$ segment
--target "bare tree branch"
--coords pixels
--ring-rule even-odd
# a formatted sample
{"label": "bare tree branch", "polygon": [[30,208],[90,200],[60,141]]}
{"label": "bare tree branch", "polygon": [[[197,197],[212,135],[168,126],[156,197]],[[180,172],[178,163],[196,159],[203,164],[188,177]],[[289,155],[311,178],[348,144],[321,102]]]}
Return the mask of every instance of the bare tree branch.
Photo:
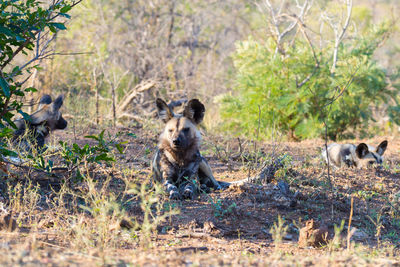
{"label": "bare tree branch", "polygon": [[298,22],[303,20],[304,17],[310,8],[311,6],[309,2],[309,0],[305,0],[302,6],[296,0],[297,6],[300,10],[298,15],[294,15],[299,18],[297,19],[299,20],[293,20],[293,22],[291,23],[285,28],[281,31],[279,28],[283,23],[279,20],[282,16],[282,10],[285,3],[283,0],[277,12],[274,11],[274,9],[269,0],[265,0],[265,4],[264,5],[269,11],[271,18],[271,24],[273,25],[274,29],[273,31],[275,36],[277,45],[275,51],[274,56],[277,56],[276,55],[281,48],[281,44],[284,37],[288,34],[297,26]]}
{"label": "bare tree branch", "polygon": [[[337,24],[333,23],[332,18],[326,15],[322,15],[325,20],[331,27],[334,33],[335,37],[335,41],[333,55],[333,60],[331,68],[331,73],[332,75],[335,71],[338,58],[338,50],[347,29],[348,28],[351,17],[352,11],[352,7],[353,3],[352,0],[344,0],[346,1],[346,5],[347,11],[346,17],[343,27],[341,24],[341,19]],[[342,16],[344,15],[342,12]]]}
{"label": "bare tree branch", "polygon": [[296,80],[296,87],[299,88],[306,84],[317,71],[320,66],[320,62],[316,54],[314,46],[311,41],[305,29],[306,27],[303,22],[299,18],[294,15],[284,14],[281,16],[285,16],[295,21],[299,27],[299,28],[308,44],[312,52],[314,60],[315,60],[315,65],[313,70],[304,80],[299,83],[298,84]]}
{"label": "bare tree branch", "polygon": [[141,92],[147,91],[156,85],[156,82],[149,80],[151,81],[145,81],[137,85],[129,92],[124,96],[124,98],[118,105],[117,113],[118,115],[124,113],[126,109],[128,106],[137,95]]}
{"label": "bare tree branch", "polygon": [[330,105],[343,95],[343,94],[351,84],[355,76],[359,69],[360,69],[361,65],[359,65],[352,74],[346,84],[346,85],[341,88],[340,87],[336,88],[338,93],[338,95],[337,96],[333,96],[329,101],[329,102],[324,105],[324,108]]}

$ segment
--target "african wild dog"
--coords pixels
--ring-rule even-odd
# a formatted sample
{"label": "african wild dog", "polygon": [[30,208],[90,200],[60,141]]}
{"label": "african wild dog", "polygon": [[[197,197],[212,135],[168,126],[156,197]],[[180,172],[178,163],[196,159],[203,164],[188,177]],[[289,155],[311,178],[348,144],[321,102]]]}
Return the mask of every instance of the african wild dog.
{"label": "african wild dog", "polygon": [[201,134],[197,126],[203,119],[205,111],[205,107],[199,100],[195,99],[190,100],[185,106],[182,114],[174,114],[172,107],[168,105],[161,99],[156,100],[159,117],[164,121],[165,125],[164,130],[160,136],[158,147],[152,163],[153,178],[158,182],[162,182],[171,199],[176,199],[185,198],[192,199],[197,189],[193,181],[199,182],[204,191],[208,188],[220,188],[219,184],[215,179],[207,162],[201,155],[199,150],[201,139]]}
{"label": "african wild dog", "polygon": [[[371,146],[361,142],[358,146],[351,144],[337,144],[335,143],[328,145],[328,151],[329,163],[336,167],[340,167],[344,165],[349,167],[354,166],[358,168],[366,167],[370,166],[374,164],[382,164],[383,160],[383,155],[387,147],[388,143],[385,139],[385,141],[381,142],[377,148]],[[326,162],[328,162],[327,154],[325,149],[322,150],[322,155]]]}
{"label": "african wild dog", "polygon": [[37,111],[30,115],[30,119],[29,120],[22,118],[15,121],[14,122],[17,128],[13,135],[13,142],[17,144],[23,150],[31,151],[33,146],[39,151],[43,150],[45,142],[45,139],[51,131],[58,129],[65,129],[67,126],[67,121],[62,116],[60,109],[63,104],[64,96],[60,94],[53,102],[51,96],[46,94],[41,97]]}

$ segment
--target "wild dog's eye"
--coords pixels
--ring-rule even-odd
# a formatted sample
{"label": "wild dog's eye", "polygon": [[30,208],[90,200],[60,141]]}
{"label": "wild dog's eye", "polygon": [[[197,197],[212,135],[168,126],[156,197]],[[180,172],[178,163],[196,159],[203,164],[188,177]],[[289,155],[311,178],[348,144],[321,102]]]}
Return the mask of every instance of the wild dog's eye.
{"label": "wild dog's eye", "polygon": [[171,129],[167,130],[171,133],[173,132],[173,129]]}
{"label": "wild dog's eye", "polygon": [[368,164],[371,165],[375,163],[375,161],[369,161]]}
{"label": "wild dog's eye", "polygon": [[182,130],[186,133],[189,132],[190,128],[185,128]]}

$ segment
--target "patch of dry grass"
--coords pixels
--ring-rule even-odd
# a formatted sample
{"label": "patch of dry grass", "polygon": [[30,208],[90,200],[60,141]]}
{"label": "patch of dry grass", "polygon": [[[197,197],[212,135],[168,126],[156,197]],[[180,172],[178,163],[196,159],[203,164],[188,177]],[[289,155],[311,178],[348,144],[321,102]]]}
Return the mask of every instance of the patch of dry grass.
{"label": "patch of dry grass", "polygon": [[[292,193],[297,193],[297,204],[294,208],[278,205],[269,192],[275,190],[274,184],[237,187],[208,195],[203,194],[193,201],[168,201],[159,185],[149,186],[149,164],[156,139],[144,129],[134,129],[135,137],[110,131],[117,141],[129,141],[124,147],[124,156],[114,149],[107,151],[117,160],[97,163],[84,156],[75,167],[62,171],[48,173],[35,170],[39,166],[31,161],[26,163],[27,168],[11,168],[9,176],[3,177],[0,183],[4,207],[17,221],[18,227],[15,232],[4,231],[0,232],[0,265],[55,265],[59,266],[120,264],[147,265],[316,265],[320,266],[343,265],[392,265],[399,259],[400,219],[398,200],[399,185],[397,171],[400,161],[395,155],[400,143],[389,149],[385,170],[337,170],[333,175],[334,192],[330,192],[323,169],[324,165],[318,159],[318,151],[315,144],[303,143],[258,144],[242,143],[240,150],[238,140],[223,140],[225,152],[213,150],[212,139],[206,140],[207,156],[218,180],[235,180],[244,178],[254,166],[261,166],[260,162],[270,156],[270,151],[274,151],[275,155],[289,155],[283,169],[276,172],[272,184],[282,179],[289,185]],[[313,219],[326,224],[332,237],[326,246],[319,248],[299,248],[297,244],[298,230],[307,219]],[[355,203],[351,227],[361,229],[364,236],[357,232],[352,236],[349,249],[345,243],[352,195]],[[63,157],[60,150],[54,149],[43,155],[46,165],[51,159],[55,167],[63,166]],[[82,147],[86,143],[95,147],[96,141],[79,138],[72,141]],[[68,134],[62,133],[56,138],[62,138],[71,144]],[[221,163],[221,153],[238,157],[228,157]],[[216,210],[223,215],[217,215]]]}

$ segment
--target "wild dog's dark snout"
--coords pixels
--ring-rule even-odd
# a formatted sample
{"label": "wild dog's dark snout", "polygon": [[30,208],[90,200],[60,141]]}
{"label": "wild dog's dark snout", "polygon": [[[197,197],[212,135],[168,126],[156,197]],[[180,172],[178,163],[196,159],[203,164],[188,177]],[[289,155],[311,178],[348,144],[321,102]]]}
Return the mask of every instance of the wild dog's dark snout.
{"label": "wild dog's dark snout", "polygon": [[181,143],[181,141],[179,137],[173,140],[173,144],[176,146],[179,146]]}
{"label": "wild dog's dark snout", "polygon": [[61,115],[60,117],[57,121],[55,127],[57,128],[55,129],[59,129],[61,130],[66,128],[68,124],[68,123]]}
{"label": "wild dog's dark snout", "polygon": [[180,134],[181,135],[179,135],[175,138],[172,139],[172,143],[175,149],[186,149],[186,148],[188,145],[188,141],[185,137]]}

